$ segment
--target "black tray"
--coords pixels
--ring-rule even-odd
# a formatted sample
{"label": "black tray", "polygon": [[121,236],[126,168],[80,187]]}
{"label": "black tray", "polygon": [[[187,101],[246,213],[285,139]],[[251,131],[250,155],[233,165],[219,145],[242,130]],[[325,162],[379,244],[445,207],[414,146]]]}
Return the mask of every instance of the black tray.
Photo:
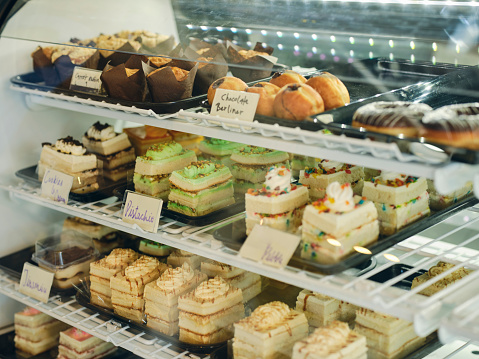
{"label": "black tray", "polygon": [[206,95],[201,95],[185,99],[172,102],[157,103],[151,102],[136,102],[112,98],[105,96],[84,93],[67,89],[51,87],[46,85],[41,77],[34,72],[13,76],[10,80],[13,84],[31,89],[62,94],[73,97],[77,97],[85,99],[89,99],[100,102],[105,102],[113,104],[118,104],[129,107],[134,107],[142,109],[152,109],[156,114],[175,113],[182,109],[186,109],[199,106],[202,101],[206,98]]}
{"label": "black tray", "polygon": [[174,336],[170,336],[150,328],[145,325],[147,324],[140,324],[122,317],[114,313],[114,311],[109,309],[103,308],[90,303],[90,292],[86,285],[81,287],[81,290],[78,290],[76,294],[76,299],[79,304],[103,315],[121,324],[149,334],[166,341],[175,347],[195,353],[200,354],[208,354],[226,349],[227,341],[215,344],[207,345],[200,345],[183,342],[179,340],[178,335]]}
{"label": "black tray", "polygon": [[[235,203],[208,214],[201,216],[190,216],[170,210],[166,207],[167,203],[164,201],[161,215],[185,224],[195,226],[204,226],[215,223],[222,220],[235,215],[241,212],[245,211],[244,197],[242,201],[241,198],[235,197]],[[132,183],[127,185],[119,186],[113,190],[113,194],[120,200],[123,201],[125,192],[127,190],[135,191]]]}
{"label": "black tray", "polygon": [[[20,281],[23,269],[24,263],[27,262],[35,266],[39,266],[32,260],[32,256],[35,252],[35,246],[31,246],[0,258],[0,268],[6,272],[11,276],[17,279]],[[52,287],[49,295],[59,295],[63,297],[67,297],[75,294],[76,291],[74,287],[66,289],[60,289]]]}
{"label": "black tray", "polygon": [[[15,348],[15,341],[14,343],[15,332],[11,331],[0,336],[0,359],[27,359],[25,358],[33,359],[56,359],[58,355],[58,345],[47,351],[34,356],[20,351]],[[137,356],[133,354],[129,351],[119,347],[118,346],[116,351],[107,356],[103,357],[105,359],[124,359],[137,358]]]}
{"label": "black tray", "polygon": [[[349,268],[357,266],[366,261],[372,256],[416,234],[445,219],[455,213],[478,203],[479,201],[474,196],[470,196],[438,212],[431,211],[430,215],[401,229],[393,235],[387,236],[380,235],[378,241],[367,247],[371,254],[354,253],[335,263],[331,264],[323,264],[308,260],[300,257],[300,247],[299,245],[288,265],[301,269],[328,274],[332,274],[341,272]],[[246,228],[244,219],[240,219],[224,226],[216,230],[213,234],[214,238],[221,241],[228,247],[236,251],[240,249],[246,239]]]}
{"label": "black tray", "polygon": [[[81,202],[94,202],[106,198],[113,196],[113,192],[115,188],[119,186],[122,182],[120,181],[114,182],[106,178],[102,178],[102,183],[99,190],[92,192],[83,194],[79,194],[71,192],[69,194],[69,199]],[[37,166],[35,165],[16,171],[15,176],[22,179],[31,184],[35,186],[41,186],[41,183],[38,179],[37,171]]]}
{"label": "black tray", "polygon": [[[383,270],[368,278],[370,280],[380,283],[384,283],[391,279],[396,277],[408,271],[414,267],[406,264],[399,263],[391,266]],[[410,290],[414,278],[423,274],[428,271],[422,269],[418,269],[412,274],[393,284],[393,286],[406,290]]]}

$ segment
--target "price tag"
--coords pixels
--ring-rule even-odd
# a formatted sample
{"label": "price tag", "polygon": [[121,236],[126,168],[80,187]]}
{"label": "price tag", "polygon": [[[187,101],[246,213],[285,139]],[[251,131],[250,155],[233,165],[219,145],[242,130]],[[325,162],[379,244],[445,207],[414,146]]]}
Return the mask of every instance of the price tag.
{"label": "price tag", "polygon": [[211,108],[211,115],[216,115],[228,118],[237,118],[244,121],[251,122],[253,121],[260,95],[256,93],[251,93],[240,91],[220,89],[216,90],[214,99]]}
{"label": "price tag", "polygon": [[46,303],[50,295],[50,291],[53,283],[54,273],[45,270],[26,262],[24,265],[18,290],[22,293]]}
{"label": "price tag", "polygon": [[295,235],[277,230],[266,226],[256,225],[249,235],[241,248],[239,253],[242,257],[251,259],[275,267],[285,267],[294,253],[300,241],[299,237]]}
{"label": "price tag", "polygon": [[122,220],[127,223],[136,224],[141,228],[149,232],[156,233],[163,203],[163,200],[139,194],[132,191],[126,191],[123,209]]}
{"label": "price tag", "polygon": [[52,199],[52,200],[66,204],[68,202],[68,198],[73,182],[73,177],[57,171],[52,169],[47,169],[44,175],[41,187],[42,192],[41,196]]}
{"label": "price tag", "polygon": [[100,70],[91,69],[77,66],[74,69],[70,86],[70,90],[94,94],[99,94],[101,90],[102,82],[100,78],[102,71]]}

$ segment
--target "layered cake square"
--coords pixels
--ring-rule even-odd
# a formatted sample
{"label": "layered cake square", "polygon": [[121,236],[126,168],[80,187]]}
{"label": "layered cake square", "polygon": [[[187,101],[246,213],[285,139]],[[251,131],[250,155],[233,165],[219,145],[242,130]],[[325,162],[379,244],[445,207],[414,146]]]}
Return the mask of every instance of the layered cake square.
{"label": "layered cake square", "polygon": [[308,189],[304,186],[291,184],[291,171],[284,166],[278,167],[273,166],[268,170],[264,184],[261,189],[254,190],[250,188],[245,195],[246,217],[246,232],[248,235],[257,224],[268,226],[280,230],[295,233],[299,228],[305,207],[309,199]]}
{"label": "layered cake square", "polygon": [[126,128],[123,130],[127,135],[135,150],[136,156],[141,156],[145,155],[147,151],[152,145],[166,142],[170,142],[173,138],[169,132],[165,129],[147,125],[143,126],[129,128]]}
{"label": "layered cake square", "polygon": [[244,317],[243,295],[240,289],[231,286],[223,279],[219,277],[215,277],[201,283],[192,291],[178,298],[179,320],[179,339],[184,342],[195,344],[213,344],[225,341],[233,337],[233,324]]}
{"label": "layered cake square", "polygon": [[218,276],[224,279],[232,286],[242,290],[243,298],[243,302],[247,302],[258,295],[261,291],[262,287],[261,276],[255,273],[239,268],[212,260],[206,260],[201,263],[201,272],[206,274],[210,278]]}
{"label": "layered cake square", "polygon": [[[460,268],[447,275],[442,279],[436,281],[427,287],[421,290],[418,294],[422,294],[426,296],[431,296],[450,285],[451,285],[468,275],[473,271],[463,267]],[[415,288],[423,284],[437,276],[451,269],[455,266],[454,264],[445,262],[439,261],[435,266],[431,267],[428,271],[421,275],[414,278],[412,284],[411,289]]]}
{"label": "layered cake square", "polygon": [[427,190],[427,182],[425,178],[420,178],[392,172],[382,172],[380,176],[375,177],[370,181],[364,183],[363,195],[368,201],[373,201],[378,213],[378,218],[380,225],[380,233],[386,235],[391,235],[406,225],[426,216],[430,213],[429,204],[429,198]]}
{"label": "layered cake square", "polygon": [[21,312],[15,313],[14,317],[15,335],[14,339],[15,343],[15,348],[25,353],[32,355],[36,355],[46,351],[58,345],[58,340],[60,331],[67,329],[68,325],[49,316],[31,307],[27,307]]}
{"label": "layered cake square", "polygon": [[325,198],[319,200],[306,207],[303,218],[301,257],[324,263],[334,263],[355,251],[354,247],[363,247],[376,241],[379,234],[379,227],[377,210],[373,203],[358,196],[353,196],[353,192],[349,183],[341,184],[334,182],[327,187]]}
{"label": "layered cake square", "polygon": [[161,257],[165,257],[169,255],[172,251],[172,247],[153,241],[146,239],[144,239],[140,241],[139,248],[139,252],[146,254],[150,256]]}
{"label": "layered cake square", "polygon": [[324,327],[318,328],[310,335],[306,338],[296,342],[293,348],[293,352],[292,359],[357,359],[368,359],[368,350],[365,337],[351,330],[346,323],[339,321],[334,321]]}
{"label": "layered cake square", "polygon": [[145,313],[147,317],[147,326],[157,330],[168,335],[174,335],[178,333],[179,329],[178,322],[179,320],[178,297],[196,288],[199,284],[207,279],[207,275],[191,268],[188,263],[184,263],[181,267],[166,269],[156,281],[151,282],[146,285],[144,294],[145,302]]}
{"label": "layered cake square", "polygon": [[182,169],[191,163],[196,161],[196,154],[190,150],[184,150],[181,145],[173,141],[153,145],[149,148],[144,156],[140,156],[136,158],[136,162],[133,180],[136,192],[145,194],[162,199],[166,201],[170,192],[170,187],[169,176],[173,171]]}
{"label": "layered cake square", "polygon": [[346,164],[340,162],[327,160],[322,160],[316,163],[316,166],[312,166],[300,171],[299,179],[299,183],[308,186],[311,200],[323,199],[326,194],[326,189],[329,184],[336,182],[343,184],[350,183],[354,193],[361,196],[363,186],[364,172],[362,167]]}
{"label": "layered cake square", "polygon": [[235,332],[233,344],[233,351],[235,359],[242,358],[290,358],[292,354],[292,350],[294,343],[308,335],[308,323],[304,314],[291,309],[284,303],[278,301],[274,301],[258,307],[254,310],[250,316],[234,324]]}
{"label": "layered cake square", "polygon": [[357,306],[322,294],[303,289],[298,295],[296,303],[296,310],[304,313],[311,327],[322,327],[327,325],[336,320],[352,324],[355,321]]}
{"label": "layered cake square", "polygon": [[113,181],[118,181],[127,177],[128,172],[132,173],[136,158],[135,151],[125,133],[116,133],[111,125],[107,124],[103,124],[96,122],[87,130],[82,139],[83,144],[89,152],[96,154],[104,177],[108,178]]}
{"label": "layered cake square", "polygon": [[113,307],[115,313],[121,316],[134,321],[139,322],[143,322],[144,306],[144,291],[145,285],[157,279],[168,267],[166,264],[160,262],[155,258],[147,256],[142,256],[120,272],[111,277],[110,281],[111,295],[111,299]]}
{"label": "layered cake square", "polygon": [[430,209],[438,211],[444,209],[453,204],[472,193],[473,189],[473,185],[472,182],[468,182],[463,186],[456,190],[452,192],[444,194],[440,194],[436,189],[433,180],[427,178],[427,188],[429,195],[429,203]]}
{"label": "layered cake square", "polygon": [[426,338],[417,336],[414,330],[413,323],[408,321],[363,308],[359,308],[356,314],[356,321],[355,330],[357,333],[366,337],[368,349],[368,358],[375,359],[399,359],[404,358],[424,344]]}
{"label": "layered cake square", "polygon": [[109,255],[95,262],[90,263],[90,297],[91,303],[103,307],[112,309],[111,294],[110,281],[111,277],[125,269],[125,268],[138,259],[138,254],[131,249],[116,248]]}
{"label": "layered cake square", "polygon": [[314,157],[304,156],[303,155],[291,154],[291,160],[290,158],[291,165],[291,169],[293,177],[297,179],[300,175],[300,171],[305,169],[306,167],[311,168],[316,166],[316,161]]}
{"label": "layered cake square", "polygon": [[172,251],[170,255],[167,258],[167,264],[173,267],[173,268],[180,267],[185,263],[188,263],[189,266],[194,269],[199,269],[201,264],[202,258],[201,256],[192,253],[184,250],[177,249]]}
{"label": "layered cake square", "polygon": [[234,150],[238,149],[244,145],[242,144],[225,140],[213,138],[209,138],[204,140],[199,143],[198,148],[201,153],[201,157],[205,159],[213,162],[222,164],[226,166],[231,169],[233,162],[230,158]]}
{"label": "layered cake square", "polygon": [[228,206],[235,203],[232,176],[229,168],[223,165],[209,161],[198,161],[190,164],[181,170],[174,171],[169,178],[171,189],[168,199],[168,209],[177,212],[190,216],[202,216]]}
{"label": "layered cake square", "polygon": [[73,177],[73,182],[71,192],[76,193],[88,193],[99,189],[99,173],[96,154],[88,153],[86,148],[78,141],[70,136],[57,140],[55,144],[44,143],[38,164],[38,179],[42,181],[47,169],[50,168]]}
{"label": "layered cake square", "polygon": [[57,359],[99,359],[112,353],[118,348],[112,343],[106,342],[93,336],[88,333],[76,328],[71,328],[60,333],[60,343],[58,349],[59,353]]}
{"label": "layered cake square", "polygon": [[274,165],[289,168],[289,154],[282,151],[273,150],[255,146],[244,145],[241,148],[234,150],[230,158],[234,162],[231,168],[231,172],[234,178],[234,185],[235,193],[243,194],[247,192],[248,189],[261,189],[266,178],[266,174],[269,168]]}

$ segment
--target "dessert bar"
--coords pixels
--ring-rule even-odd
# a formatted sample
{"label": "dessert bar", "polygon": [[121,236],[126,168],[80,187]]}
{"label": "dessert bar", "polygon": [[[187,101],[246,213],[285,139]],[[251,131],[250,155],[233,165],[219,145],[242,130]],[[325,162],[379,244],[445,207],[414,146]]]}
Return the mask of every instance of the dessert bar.
{"label": "dessert bar", "polygon": [[60,333],[60,341],[58,349],[59,353],[57,359],[99,359],[112,353],[118,348],[112,343],[106,342],[79,329],[75,328],[71,328]]}

